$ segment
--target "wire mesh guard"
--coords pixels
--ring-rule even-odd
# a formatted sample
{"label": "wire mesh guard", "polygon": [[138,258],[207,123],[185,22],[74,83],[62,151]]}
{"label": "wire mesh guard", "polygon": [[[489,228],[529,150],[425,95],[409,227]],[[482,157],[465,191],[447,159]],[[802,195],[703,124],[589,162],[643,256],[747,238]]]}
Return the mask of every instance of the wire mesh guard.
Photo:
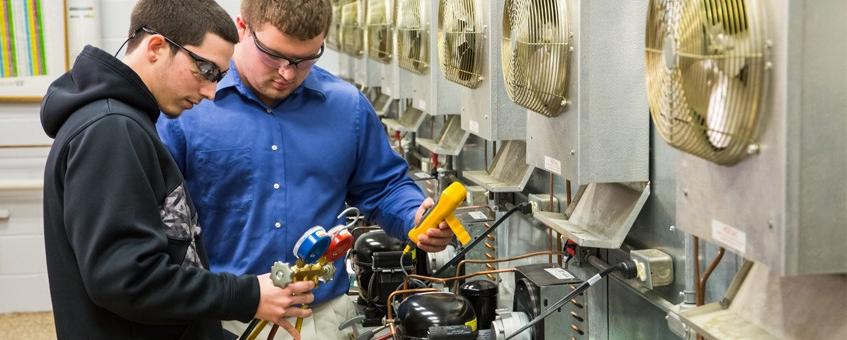
{"label": "wire mesh guard", "polygon": [[764,31],[763,0],[651,0],[647,26],[646,49],[647,90],[651,115],[658,131],[667,142],[676,148],[721,165],[732,165],[745,158],[753,149],[763,113],[761,109],[767,81],[766,54],[768,46]]}
{"label": "wire mesh guard", "polygon": [[368,47],[368,56],[372,59],[386,64],[391,62],[393,50],[393,32],[390,19],[392,18],[389,11],[393,8],[392,4],[393,0],[368,0],[366,23],[368,39],[367,41]]}
{"label": "wire mesh guard", "polygon": [[419,74],[423,74],[428,70],[429,64],[429,31],[425,14],[424,9],[421,4],[422,0],[395,0],[396,29],[398,42],[398,59],[400,67],[409,71]]}
{"label": "wire mesh guard", "polygon": [[328,47],[339,52],[341,48],[340,41],[340,37],[339,37],[341,25],[342,7],[342,0],[331,0],[332,18],[329,31],[328,30],[326,41]]}
{"label": "wire mesh guard", "polygon": [[361,0],[351,0],[342,6],[340,37],[342,49],[343,52],[353,56],[359,56],[363,54],[364,50],[364,29],[362,21],[362,17],[360,12],[364,6],[360,2]]}
{"label": "wire mesh guard", "polygon": [[439,32],[438,43],[440,64],[446,79],[469,88],[478,88],[483,78],[482,71],[482,63],[484,55],[484,40],[481,8],[482,4],[480,0],[442,0],[439,4]]}
{"label": "wire mesh guard", "polygon": [[503,17],[503,33],[501,60],[504,79],[509,97],[519,105],[549,117],[554,117],[559,115],[567,103],[566,99],[569,52],[569,35],[566,2],[554,0],[506,0]]}

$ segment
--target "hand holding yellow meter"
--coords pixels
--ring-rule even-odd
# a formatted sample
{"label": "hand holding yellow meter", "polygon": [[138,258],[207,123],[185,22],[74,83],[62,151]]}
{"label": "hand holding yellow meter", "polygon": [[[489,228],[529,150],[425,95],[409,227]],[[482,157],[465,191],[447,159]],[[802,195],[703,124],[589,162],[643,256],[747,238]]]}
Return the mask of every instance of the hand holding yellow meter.
{"label": "hand holding yellow meter", "polygon": [[[412,243],[417,244],[419,240],[420,235],[427,232],[427,230],[438,227],[441,221],[445,221],[462,245],[465,245],[471,241],[471,237],[460,222],[455,215],[455,209],[465,200],[467,192],[464,186],[458,182],[452,182],[441,194],[437,203],[424,216],[418,225],[408,232],[408,236]],[[411,251],[411,246],[407,246],[403,253]]]}

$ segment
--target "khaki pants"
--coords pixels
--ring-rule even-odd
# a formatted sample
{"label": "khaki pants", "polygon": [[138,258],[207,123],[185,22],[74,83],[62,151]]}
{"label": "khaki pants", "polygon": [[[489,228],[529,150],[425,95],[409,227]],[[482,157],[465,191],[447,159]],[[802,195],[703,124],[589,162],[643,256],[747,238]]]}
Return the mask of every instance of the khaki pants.
{"label": "khaki pants", "polygon": [[[332,300],[323,303],[312,309],[312,316],[304,319],[301,332],[301,339],[335,339],[342,340],[353,339],[352,327],[346,329],[342,332],[338,331],[338,326],[345,321],[355,316],[356,313],[352,298],[346,295],[342,295]],[[233,320],[222,322],[223,327],[228,331],[240,336],[246,328],[248,324]],[[291,337],[281,326],[274,338],[276,340],[282,340],[291,339]],[[272,324],[268,324],[262,331],[256,339],[261,340],[267,339]],[[294,317],[287,320],[294,326],[296,320]]]}

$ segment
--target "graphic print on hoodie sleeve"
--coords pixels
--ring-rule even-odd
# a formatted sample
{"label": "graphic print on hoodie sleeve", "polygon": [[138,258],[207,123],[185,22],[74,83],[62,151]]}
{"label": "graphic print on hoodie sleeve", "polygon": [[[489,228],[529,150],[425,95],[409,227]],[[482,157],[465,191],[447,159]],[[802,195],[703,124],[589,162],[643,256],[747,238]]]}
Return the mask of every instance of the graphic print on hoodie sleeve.
{"label": "graphic print on hoodie sleeve", "polygon": [[197,216],[184,187],[184,183],[181,184],[168,194],[160,210],[160,215],[166,227],[165,232],[170,239],[189,242],[181,264],[184,267],[203,267],[197,248],[197,240],[201,232]]}

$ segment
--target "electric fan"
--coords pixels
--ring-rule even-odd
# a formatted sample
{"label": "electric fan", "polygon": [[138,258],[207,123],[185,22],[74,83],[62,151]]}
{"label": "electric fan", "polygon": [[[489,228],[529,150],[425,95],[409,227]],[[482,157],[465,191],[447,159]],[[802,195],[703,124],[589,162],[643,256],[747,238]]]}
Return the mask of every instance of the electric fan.
{"label": "electric fan", "polygon": [[506,0],[503,18],[503,33],[501,59],[504,79],[509,97],[518,104],[531,110],[552,117],[559,115],[567,103],[565,96],[567,90],[569,47],[568,19],[565,1],[549,0]]}
{"label": "electric fan", "polygon": [[675,148],[721,165],[732,165],[738,163],[754,150],[763,115],[761,107],[765,95],[767,72],[765,59],[766,43],[763,13],[757,11],[756,0],[651,0],[649,8],[646,43],[646,66],[647,88],[651,115],[657,130],[666,141]]}

